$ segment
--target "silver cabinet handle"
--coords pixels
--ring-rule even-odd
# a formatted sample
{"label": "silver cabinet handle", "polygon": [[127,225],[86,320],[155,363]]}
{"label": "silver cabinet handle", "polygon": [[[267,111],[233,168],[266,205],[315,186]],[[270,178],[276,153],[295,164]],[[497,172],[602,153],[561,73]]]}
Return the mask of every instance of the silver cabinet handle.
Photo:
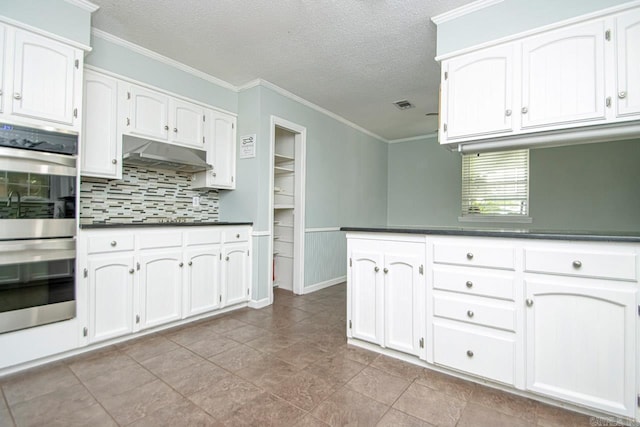
{"label": "silver cabinet handle", "polygon": [[627,93],[624,91],[620,91],[618,94],[618,96],[620,99],[624,99],[626,97]]}
{"label": "silver cabinet handle", "polygon": [[132,274],[134,273],[134,269],[132,267],[130,270],[129,268],[129,273]]}
{"label": "silver cabinet handle", "polygon": [[169,126],[167,125],[165,125],[164,128],[164,130],[169,130]]}
{"label": "silver cabinet handle", "polygon": [[17,92],[15,94],[14,92],[14,97],[16,100],[20,100],[21,98],[21,94]]}
{"label": "silver cabinet handle", "polygon": [[527,306],[530,307],[533,305],[533,300],[531,299],[526,299],[526,301],[525,301]]}
{"label": "silver cabinet handle", "polygon": [[188,264],[190,266],[192,266],[192,261],[189,261]]}
{"label": "silver cabinet handle", "polygon": [[240,239],[238,238],[240,238],[240,234],[236,234],[236,238]]}
{"label": "silver cabinet handle", "polygon": [[0,96],[4,95],[3,94],[3,92],[1,88],[0,90]]}
{"label": "silver cabinet handle", "polygon": [[474,352],[471,350],[467,350],[466,355],[470,358],[474,356]]}
{"label": "silver cabinet handle", "polygon": [[136,315],[136,324],[140,323],[140,316],[138,315]]}
{"label": "silver cabinet handle", "polygon": [[183,267],[184,263],[182,262],[180,262],[179,265],[179,267]]}
{"label": "silver cabinet handle", "polygon": [[113,247],[115,247],[117,244],[117,242],[115,241],[113,241],[109,244]]}
{"label": "silver cabinet handle", "polygon": [[468,288],[472,288],[473,286],[473,282],[469,281],[466,282],[466,287]]}
{"label": "silver cabinet handle", "polygon": [[466,254],[466,258],[469,260],[473,259],[474,256],[472,252],[471,254],[470,252]]}
{"label": "silver cabinet handle", "polygon": [[384,268],[383,271],[386,275],[389,271],[388,268]]}
{"label": "silver cabinet handle", "polygon": [[229,261],[229,257],[227,255],[225,258],[226,261]]}
{"label": "silver cabinet handle", "polygon": [[528,108],[526,107],[522,107],[521,112],[523,113],[521,114],[526,114],[528,112]]}
{"label": "silver cabinet handle", "polygon": [[582,265],[581,261],[577,260],[576,260],[572,262],[573,267],[577,269],[581,267]]}
{"label": "silver cabinet handle", "polygon": [[509,117],[510,115],[511,117],[512,111],[511,109],[507,109],[505,112],[505,116]]}
{"label": "silver cabinet handle", "polygon": [[606,107],[611,107],[612,103],[612,101],[611,97],[607,97],[606,100]]}
{"label": "silver cabinet handle", "polygon": [[177,128],[173,128],[173,132],[176,133],[178,132]]}
{"label": "silver cabinet handle", "polygon": [[377,266],[373,268],[375,269],[374,270],[376,273],[379,272],[379,267]]}
{"label": "silver cabinet handle", "polygon": [[474,312],[470,310],[467,311],[467,315],[469,318],[473,318],[474,316]]}
{"label": "silver cabinet handle", "polygon": [[111,163],[115,165],[116,163],[117,165],[117,159],[112,159]]}

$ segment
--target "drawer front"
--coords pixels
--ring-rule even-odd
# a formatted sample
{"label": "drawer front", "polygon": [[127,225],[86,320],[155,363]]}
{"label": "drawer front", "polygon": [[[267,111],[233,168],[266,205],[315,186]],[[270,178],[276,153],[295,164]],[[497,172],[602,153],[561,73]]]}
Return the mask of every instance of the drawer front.
{"label": "drawer front", "polygon": [[451,271],[436,267],[433,270],[433,288],[437,290],[442,290],[467,294],[497,298],[514,301],[515,297],[515,283],[514,278],[507,275],[485,274],[480,274],[475,272],[461,271]]}
{"label": "drawer front", "polygon": [[[516,312],[515,307],[492,305],[479,300],[478,298],[469,297],[465,299],[451,298],[440,295],[434,295],[434,315],[439,317],[462,321],[477,325],[486,326],[509,331],[515,331],[516,319]],[[504,305],[514,305],[505,302]]]}
{"label": "drawer front", "polygon": [[433,248],[434,250],[434,262],[436,263],[478,267],[485,267],[512,270],[515,268],[515,249],[511,247],[482,245],[472,245],[435,243]]}
{"label": "drawer front", "polygon": [[88,253],[90,254],[111,252],[130,251],[134,250],[134,238],[132,234],[116,234],[118,235],[111,234],[103,236],[94,236],[88,237]]}
{"label": "drawer front", "polygon": [[218,229],[199,229],[195,229],[190,231],[185,232],[185,242],[186,246],[190,246],[211,244],[215,244],[220,243],[221,239],[221,231]]}
{"label": "drawer front", "polygon": [[179,231],[164,232],[156,231],[158,232],[144,233],[140,233],[138,236],[139,249],[156,249],[161,248],[182,247],[182,233]]}
{"label": "drawer front", "polygon": [[442,325],[434,325],[434,362],[438,364],[510,385],[514,385],[515,347],[515,340],[486,335],[481,332],[475,333]]}
{"label": "drawer front", "polygon": [[249,240],[249,230],[245,228],[243,229],[228,229],[224,231],[223,236],[224,234],[223,240],[225,243],[240,242],[244,242]]}
{"label": "drawer front", "polygon": [[636,281],[636,256],[633,252],[625,253],[617,253],[602,251],[570,251],[525,249],[525,271],[537,273],[547,273],[573,276]]}

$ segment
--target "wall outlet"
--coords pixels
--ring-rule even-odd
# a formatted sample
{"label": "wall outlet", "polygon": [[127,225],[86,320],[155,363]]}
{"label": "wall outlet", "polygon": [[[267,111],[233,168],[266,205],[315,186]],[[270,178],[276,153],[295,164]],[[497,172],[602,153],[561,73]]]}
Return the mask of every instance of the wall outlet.
{"label": "wall outlet", "polygon": [[194,196],[192,199],[192,203],[193,207],[197,207],[200,206],[200,197],[198,196]]}

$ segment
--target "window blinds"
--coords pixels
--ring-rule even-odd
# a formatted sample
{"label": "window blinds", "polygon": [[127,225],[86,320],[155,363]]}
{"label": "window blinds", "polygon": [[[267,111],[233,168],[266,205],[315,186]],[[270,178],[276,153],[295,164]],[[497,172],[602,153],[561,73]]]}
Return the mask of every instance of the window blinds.
{"label": "window blinds", "polygon": [[513,151],[463,155],[462,174],[462,216],[528,216],[528,204],[529,150],[517,150]]}

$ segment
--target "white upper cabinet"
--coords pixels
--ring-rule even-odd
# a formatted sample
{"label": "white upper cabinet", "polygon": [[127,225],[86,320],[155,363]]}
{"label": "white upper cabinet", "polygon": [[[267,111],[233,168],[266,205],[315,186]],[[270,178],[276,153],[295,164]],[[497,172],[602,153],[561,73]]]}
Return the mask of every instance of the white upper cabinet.
{"label": "white upper cabinet", "polygon": [[442,108],[444,116],[441,127],[449,139],[507,132],[512,130],[514,48],[512,44],[498,46],[453,59],[443,66],[443,89]]}
{"label": "white upper cabinet", "polygon": [[522,100],[521,115],[523,128],[578,122],[605,120],[605,71],[604,56],[605,26],[603,20],[597,20],[525,39],[522,44]]}
{"label": "white upper cabinet", "polygon": [[236,117],[232,115],[208,109],[205,113],[206,117],[205,124],[205,139],[210,142],[207,145],[207,162],[214,167],[209,171],[196,173],[195,178],[192,183],[192,188],[209,188],[234,189],[236,185],[235,179],[236,165]]}
{"label": "white upper cabinet", "polygon": [[0,110],[5,120],[27,125],[34,124],[52,125],[58,128],[78,130],[80,126],[79,118],[82,95],[82,51],[71,46],[30,32],[7,26],[0,26],[0,85],[2,92]]}
{"label": "white upper cabinet", "polygon": [[617,117],[636,116],[640,113],[640,10],[633,10],[620,15],[615,18],[616,59],[617,63],[617,81],[615,97],[617,100]]}
{"label": "white upper cabinet", "polygon": [[170,119],[170,127],[169,131],[171,140],[176,143],[192,146],[203,150],[205,143],[203,132],[204,130],[204,108],[198,105],[173,98],[171,98],[169,103]]}
{"label": "white upper cabinet", "polygon": [[131,85],[126,95],[126,100],[129,106],[129,115],[126,119],[125,133],[137,136],[154,138],[155,139],[166,140],[169,134],[168,117],[168,109],[169,97],[160,93],[135,85]]}
{"label": "white upper cabinet", "polygon": [[117,100],[118,82],[113,78],[88,70],[84,74],[84,96],[81,168],[82,176],[88,176],[117,179],[121,179],[122,175],[121,161],[122,155],[121,151],[122,145],[118,137],[117,110]]}

